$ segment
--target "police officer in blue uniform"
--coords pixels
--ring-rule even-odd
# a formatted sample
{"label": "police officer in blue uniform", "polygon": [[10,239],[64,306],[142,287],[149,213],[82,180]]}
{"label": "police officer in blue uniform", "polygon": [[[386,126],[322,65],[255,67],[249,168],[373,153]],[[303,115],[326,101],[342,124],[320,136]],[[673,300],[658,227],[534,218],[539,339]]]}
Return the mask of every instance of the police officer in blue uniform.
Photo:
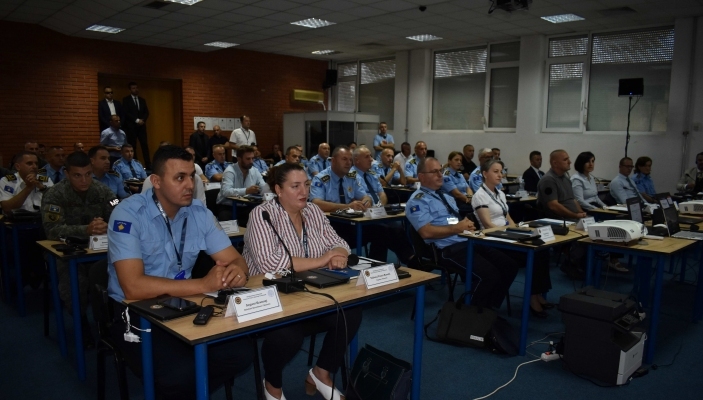
{"label": "police officer in blue uniform", "polygon": [[146,172],[140,162],[134,158],[134,150],[131,144],[125,143],[121,149],[121,157],[113,165],[113,169],[121,175],[124,180],[133,179],[138,179],[143,180],[147,178]]}
{"label": "police officer in blue uniform", "polygon": [[[123,201],[112,213],[107,228],[109,256],[108,269],[109,278],[108,291],[113,303],[115,321],[111,329],[111,334],[125,356],[138,362],[141,358],[141,343],[126,343],[123,338],[126,329],[121,315],[125,312],[124,299],[136,300],[153,298],[165,293],[175,296],[185,296],[211,292],[230,287],[241,287],[247,283],[249,270],[243,257],[237,252],[213,215],[202,202],[193,198],[194,184],[194,164],[191,154],[179,147],[170,145],[159,148],[154,156],[152,180],[154,187]],[[192,347],[154,326],[151,333],[153,346],[154,372],[159,398],[194,398],[195,376]],[[248,367],[253,358],[251,347],[246,338],[208,346],[209,387],[216,388]],[[207,253],[216,263],[203,278],[193,278],[191,274],[200,251]],[[130,324],[139,328],[139,318],[131,312]]]}
{"label": "police officer in blue uniform", "polygon": [[303,167],[305,171],[308,176],[308,178],[312,180],[311,174],[307,166],[301,159],[301,151],[299,146],[291,146],[286,149],[285,158],[274,165],[274,166],[278,166],[287,163],[295,163],[299,164]]}
{"label": "police officer in blue uniform", "polygon": [[388,149],[394,150],[394,139],[391,134],[387,133],[388,127],[386,122],[380,122],[378,132],[374,139],[373,145],[375,152],[374,159],[380,161],[381,154],[383,150]]}
{"label": "police officer in blue uniform", "polygon": [[380,155],[381,161],[375,161],[372,166],[378,175],[381,182],[384,187],[387,187],[393,184],[398,184],[405,185],[406,181],[404,168],[397,162],[393,162],[394,154],[393,149],[384,149]]}
{"label": "police officer in blue uniform", "polygon": [[[468,183],[473,193],[480,189],[483,182],[483,176],[480,169],[482,165],[488,161],[492,160],[494,156],[493,150],[489,148],[483,148],[479,153],[479,165],[474,171],[470,172]],[[503,186],[500,183],[495,189],[502,190]]]}
{"label": "police officer in blue uniform", "polygon": [[38,170],[38,174],[46,176],[54,183],[58,183],[66,177],[65,169],[64,165],[65,161],[65,156],[63,148],[59,146],[52,146],[47,153],[47,163],[43,167]]}
{"label": "police officer in blue uniform", "polygon": [[[440,257],[459,270],[465,270],[467,240],[457,235],[465,230],[472,231],[476,229],[473,223],[467,218],[462,219],[453,197],[442,191],[443,177],[440,163],[435,158],[426,158],[419,166],[420,189],[415,191],[406,205],[406,216],[414,228],[425,241],[435,245],[439,250]],[[517,274],[518,266],[512,258],[495,249],[476,245],[474,254],[472,283],[474,287],[473,304],[481,306],[499,308]]]}
{"label": "police officer in blue uniform", "polygon": [[119,173],[111,169],[110,170],[109,151],[103,146],[96,146],[89,149],[88,156],[90,157],[92,170],[94,179],[109,187],[112,192],[116,194],[119,199],[123,199],[129,196],[125,189],[122,177]]}
{"label": "police officer in blue uniform", "polygon": [[258,146],[254,145],[250,147],[254,150],[254,158],[253,167],[255,168],[264,176],[266,175],[269,168],[267,162],[262,157],[261,159],[261,154],[258,148]]}
{"label": "police officer in blue uniform", "polygon": [[[303,165],[306,170],[307,171],[309,167],[309,160],[305,155],[302,145],[295,145],[295,146],[300,152],[300,161]],[[310,174],[308,171],[308,175],[310,176]]]}
{"label": "police officer in blue uniform", "polygon": [[318,153],[310,159],[308,164],[309,170],[309,174],[313,176],[317,175],[321,171],[325,169],[329,166],[331,161],[329,157],[330,153],[330,148],[329,144],[322,142],[318,147]]}
{"label": "police officer in blue uniform", "polygon": [[422,141],[418,141],[415,146],[415,153],[410,157],[406,163],[404,172],[406,177],[407,183],[413,184],[419,181],[417,171],[417,167],[420,162],[426,158],[427,152],[427,145]]}
{"label": "police officer in blue uniform", "polygon": [[204,175],[212,182],[221,182],[223,177],[224,172],[228,166],[232,165],[232,163],[225,160],[225,149],[223,145],[214,145],[212,151],[212,155],[214,160],[205,165]]}
{"label": "police officer in blue uniform", "polygon": [[448,164],[443,173],[443,181],[442,190],[453,197],[458,206],[462,217],[466,216],[466,214],[473,212],[470,195],[474,194],[469,188],[468,184],[461,172],[462,161],[463,157],[462,153],[453,150],[448,157]]}

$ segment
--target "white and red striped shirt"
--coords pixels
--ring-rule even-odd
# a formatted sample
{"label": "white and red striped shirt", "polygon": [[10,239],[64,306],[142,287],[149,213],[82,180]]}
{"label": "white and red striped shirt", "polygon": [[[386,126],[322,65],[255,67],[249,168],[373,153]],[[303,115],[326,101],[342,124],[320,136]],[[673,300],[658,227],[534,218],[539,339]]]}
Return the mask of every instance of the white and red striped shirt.
{"label": "white and red striped shirt", "polygon": [[[244,240],[245,244],[243,254],[252,275],[281,271],[289,269],[290,261],[280,241],[269,225],[262,217],[262,211],[266,210],[270,213],[271,222],[285,242],[293,257],[305,258],[305,250],[302,236],[298,235],[292,222],[284,208],[275,199],[255,207],[250,213]],[[307,236],[309,258],[319,257],[334,248],[344,248],[350,253],[349,245],[335,232],[327,218],[319,207],[308,202],[306,207],[301,211]]]}

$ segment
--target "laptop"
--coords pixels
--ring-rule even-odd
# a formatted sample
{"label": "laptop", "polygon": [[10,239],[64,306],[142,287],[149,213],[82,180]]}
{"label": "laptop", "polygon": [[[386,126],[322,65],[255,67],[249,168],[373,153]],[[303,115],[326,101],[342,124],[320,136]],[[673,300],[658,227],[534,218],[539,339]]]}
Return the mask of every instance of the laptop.
{"label": "laptop", "polygon": [[659,206],[658,208],[653,211],[652,218],[652,226],[662,224],[666,225],[669,236],[672,236],[680,231],[680,227],[678,217],[678,213],[668,192],[666,193],[659,193],[654,196]]}
{"label": "laptop", "polygon": [[348,283],[351,277],[340,274],[317,269],[315,270],[311,270],[300,272],[296,272],[296,278],[301,279],[307,285],[319,288],[325,288],[342,284]]}
{"label": "laptop", "polygon": [[500,230],[486,233],[486,236],[493,237],[521,242],[539,238],[541,235],[536,234],[532,231],[526,232],[520,232],[508,230]]}
{"label": "laptop", "polygon": [[626,200],[627,209],[630,220],[635,221],[640,223],[644,223],[644,220],[642,212],[642,206],[641,201],[639,197],[634,197]]}
{"label": "laptop", "polygon": [[173,319],[195,314],[200,310],[200,306],[180,311],[170,308],[165,307],[158,303],[170,296],[161,296],[156,298],[142,300],[130,303],[128,307],[135,309],[160,321],[168,321]]}

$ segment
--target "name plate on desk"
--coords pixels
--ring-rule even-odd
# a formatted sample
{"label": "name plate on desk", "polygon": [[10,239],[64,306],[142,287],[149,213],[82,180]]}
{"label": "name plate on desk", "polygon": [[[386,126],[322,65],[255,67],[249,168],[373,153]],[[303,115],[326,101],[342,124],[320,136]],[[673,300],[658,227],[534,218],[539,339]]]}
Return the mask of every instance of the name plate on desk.
{"label": "name plate on desk", "polygon": [[367,209],[364,213],[366,217],[370,218],[375,219],[387,216],[387,215],[386,211],[384,207],[374,207]]}
{"label": "name plate on desk", "polygon": [[221,189],[221,182],[208,182],[206,183],[205,184],[205,189],[206,191],[214,189]]}
{"label": "name plate on desk", "polygon": [[587,231],[587,227],[592,224],[596,222],[595,221],[594,217],[588,217],[584,218],[581,218],[578,222],[575,229],[580,230]]}
{"label": "name plate on desk", "polygon": [[372,289],[393,283],[397,283],[399,280],[397,273],[393,264],[387,264],[376,267],[368,268],[362,271],[359,275],[356,286],[365,285],[367,289]]}
{"label": "name plate on desk", "polygon": [[550,242],[555,240],[555,237],[551,226],[547,225],[548,226],[537,227],[536,230],[539,235],[540,235],[540,239],[546,243],[546,242]]}
{"label": "name plate on desk", "polygon": [[522,199],[522,198],[526,198],[529,197],[529,193],[527,191],[523,190],[518,190],[515,194],[515,196]]}
{"label": "name plate on desk", "polygon": [[229,235],[232,234],[239,233],[239,229],[238,225],[237,220],[231,220],[227,221],[221,221],[219,222],[221,227],[222,227],[224,232]]}
{"label": "name plate on desk", "polygon": [[106,250],[108,246],[108,240],[107,235],[93,235],[95,236],[91,236],[89,242],[89,246],[90,250]]}
{"label": "name plate on desk", "polygon": [[282,305],[275,285],[258,288],[243,293],[239,293],[229,296],[225,317],[236,316],[238,322],[245,322],[280,312],[282,312]]}

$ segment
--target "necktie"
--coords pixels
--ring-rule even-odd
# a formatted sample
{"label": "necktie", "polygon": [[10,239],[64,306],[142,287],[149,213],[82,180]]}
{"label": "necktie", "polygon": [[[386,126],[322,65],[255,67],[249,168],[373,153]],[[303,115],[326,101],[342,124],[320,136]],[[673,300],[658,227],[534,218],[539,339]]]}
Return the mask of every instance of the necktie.
{"label": "necktie", "polygon": [[389,168],[387,167],[385,168],[384,169],[384,175],[388,175],[389,171]]}
{"label": "necktie", "polygon": [[60,181],[60,173],[58,169],[55,173],[54,180],[54,181],[52,182],[57,183]]}
{"label": "necktie", "polygon": [[371,196],[374,202],[374,204],[378,204],[378,197],[374,190],[373,189],[369,180],[367,172],[363,174],[365,185],[366,183],[367,189],[367,190]]}
{"label": "necktie", "polygon": [[133,96],[134,101],[136,106],[137,106],[138,110],[140,109],[139,104],[138,98],[139,97]]}
{"label": "necktie", "polygon": [[339,183],[339,193],[340,203],[343,204],[347,204],[345,193],[343,185],[343,178],[340,178]]}
{"label": "necktie", "polygon": [[441,190],[437,190],[436,193],[444,204],[450,214],[455,217],[460,218],[460,217],[459,213],[450,206],[443,193]]}
{"label": "necktie", "polygon": [[325,159],[323,159],[323,169],[326,169],[327,167],[327,160]]}
{"label": "necktie", "polygon": [[224,164],[220,164],[220,169],[223,173],[225,169]]}
{"label": "necktie", "polygon": [[127,163],[131,172],[132,176],[132,178],[137,178],[137,175],[135,169],[134,169],[131,161]]}

